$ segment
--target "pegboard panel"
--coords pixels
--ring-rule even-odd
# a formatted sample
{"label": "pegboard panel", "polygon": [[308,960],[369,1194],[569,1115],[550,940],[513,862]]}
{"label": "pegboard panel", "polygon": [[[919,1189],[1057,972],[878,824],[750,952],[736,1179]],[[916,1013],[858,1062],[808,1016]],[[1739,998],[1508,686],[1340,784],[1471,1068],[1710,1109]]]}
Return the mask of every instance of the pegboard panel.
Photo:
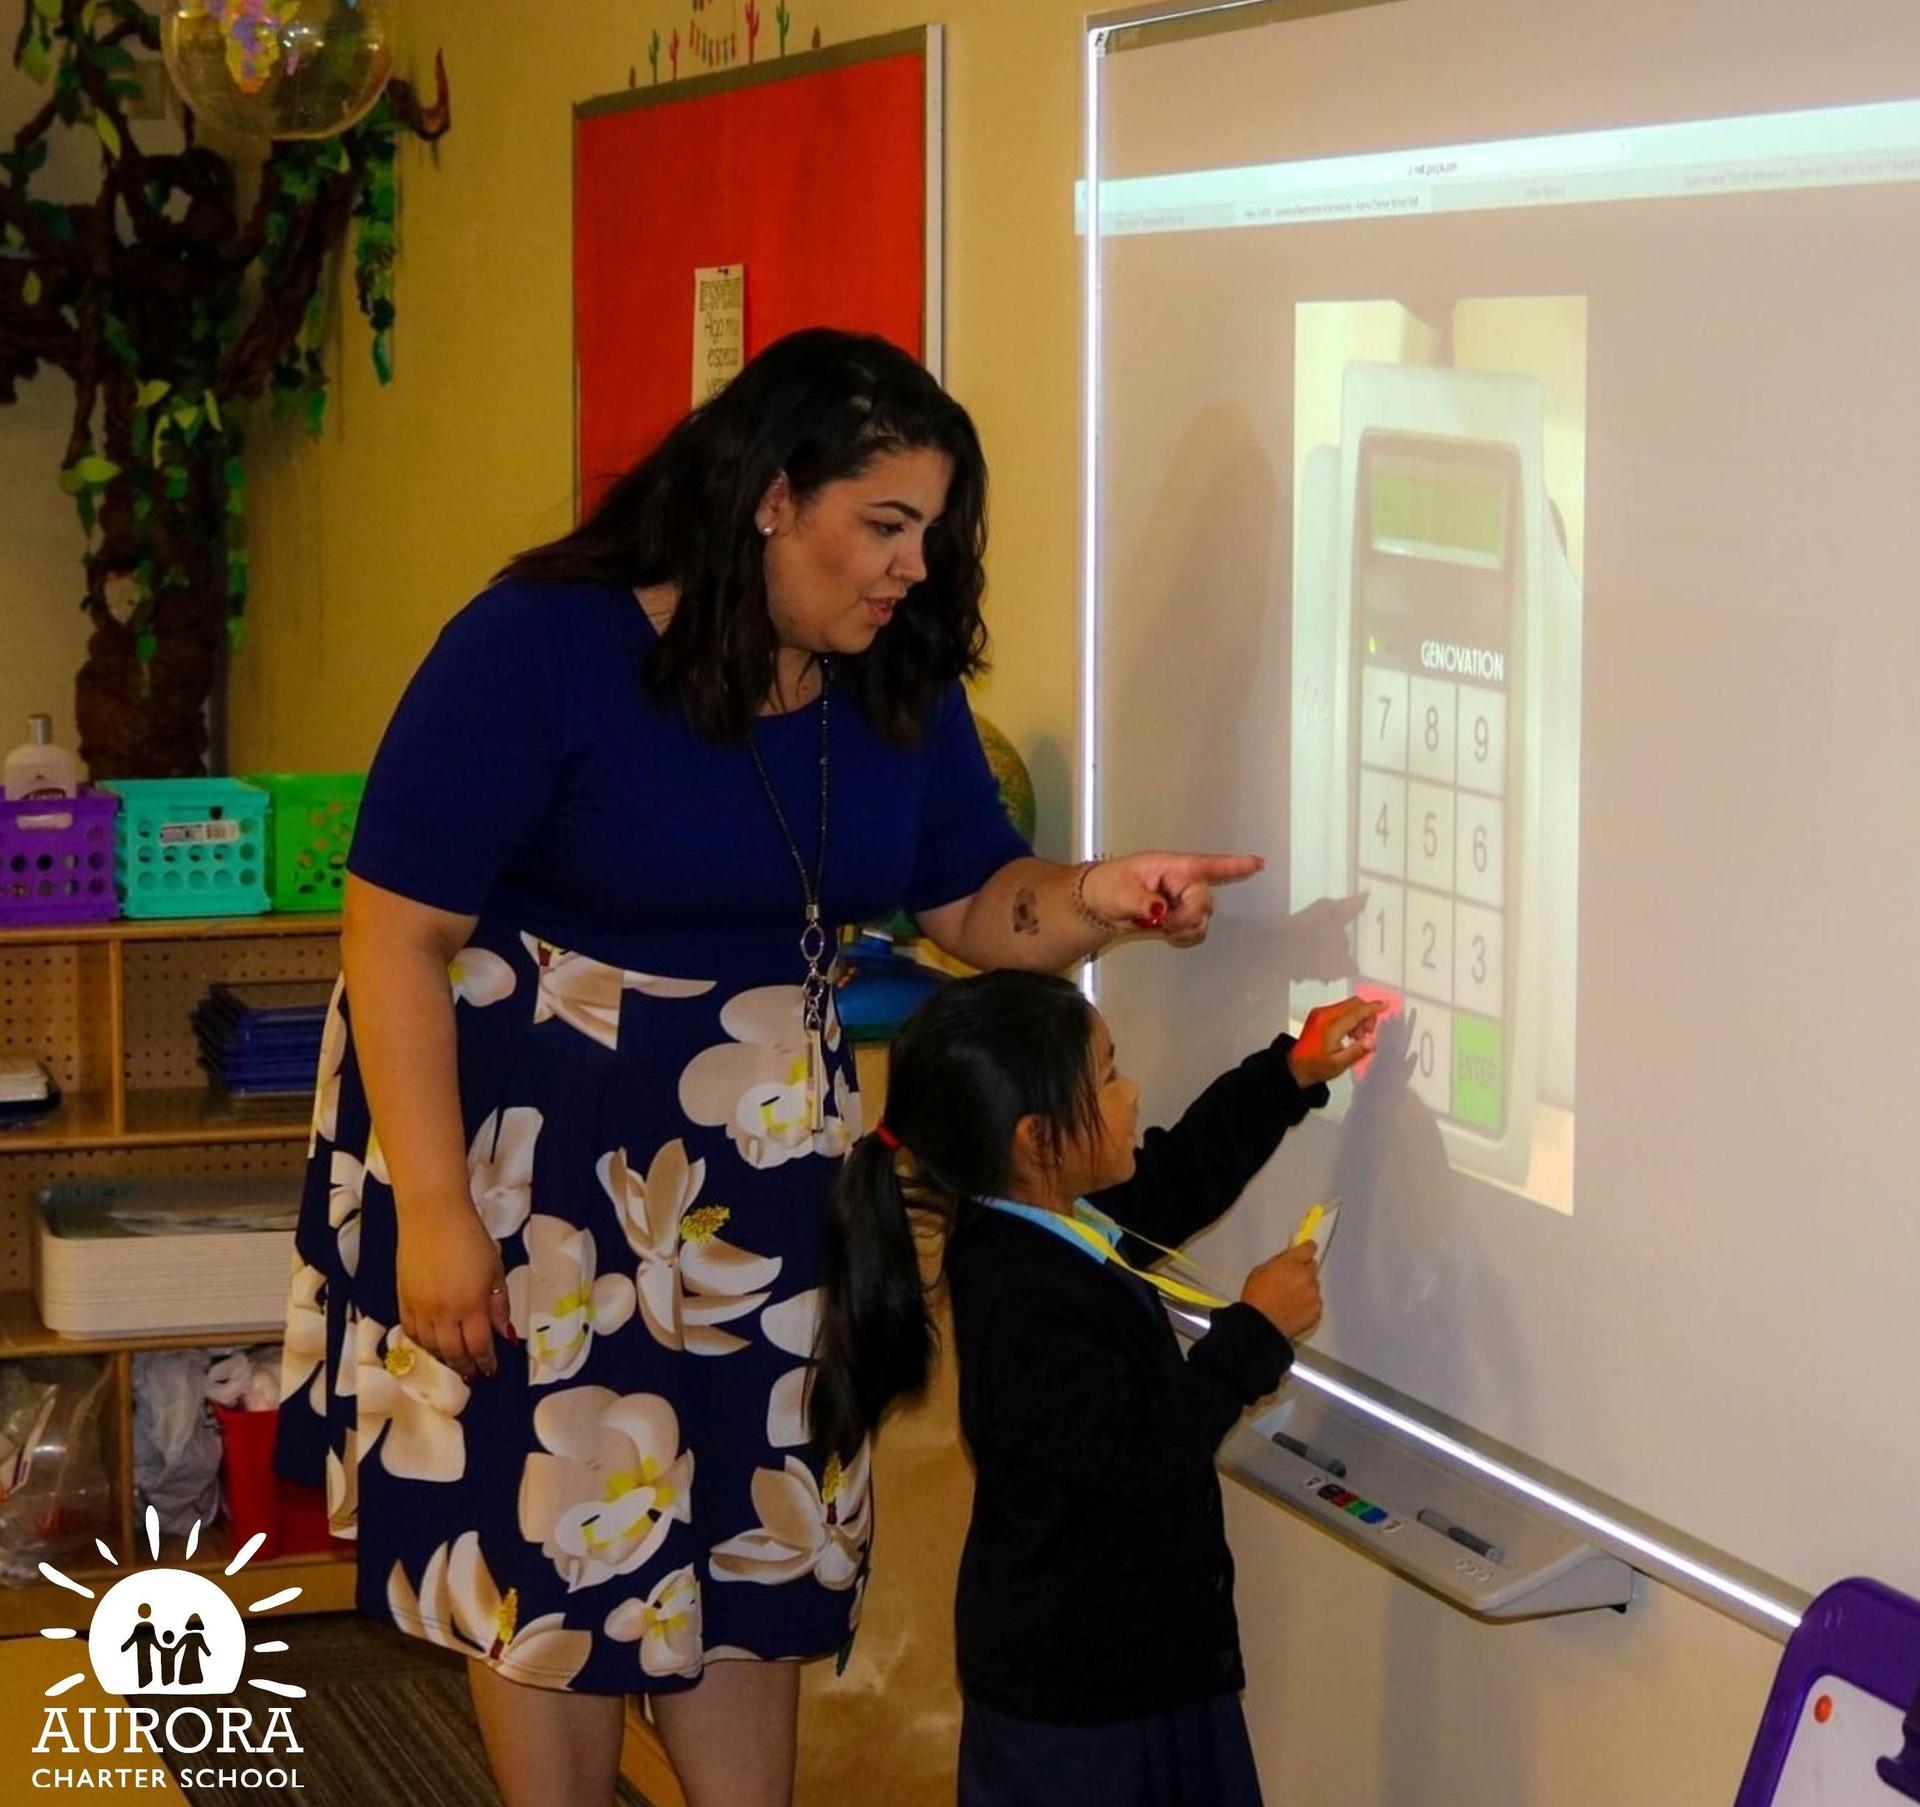
{"label": "pegboard panel", "polygon": [[103,1179],[129,1175],[148,1177],[210,1177],[270,1173],[297,1175],[305,1162],[305,1142],[222,1145],[76,1152],[61,1154],[6,1154],[0,1140],[0,1290],[26,1289],[32,1285],[31,1232],[33,1197],[45,1185],[68,1179]]}
{"label": "pegboard panel", "polygon": [[25,1055],[40,1060],[64,1092],[107,1089],[110,1078],[110,1029],[109,964],[113,953],[108,945],[50,943],[0,946],[0,1052]]}
{"label": "pegboard panel", "polygon": [[204,940],[161,940],[125,944],[126,1082],[130,1090],[199,1085],[204,1081],[190,1015],[212,982],[295,978],[329,980],[340,970],[337,934]]}

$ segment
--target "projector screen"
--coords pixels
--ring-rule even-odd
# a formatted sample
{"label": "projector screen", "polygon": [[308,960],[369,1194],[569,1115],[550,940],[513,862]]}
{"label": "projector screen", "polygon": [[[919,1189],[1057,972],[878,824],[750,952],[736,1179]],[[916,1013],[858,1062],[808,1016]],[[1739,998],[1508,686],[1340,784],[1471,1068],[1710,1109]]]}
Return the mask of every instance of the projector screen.
{"label": "projector screen", "polygon": [[1920,923],[1920,552],[1920,9],[1907,0],[1707,0],[1683,9],[1644,0],[1381,0],[1199,11],[1095,36],[1088,341],[1085,843],[1259,851],[1269,871],[1223,895],[1213,940],[1189,956],[1125,946],[1099,961],[1093,989],[1159,1121],[1217,1070],[1323,1001],[1356,989],[1389,1002],[1382,1048],[1199,1252],[1236,1276],[1329,1190],[1345,1199],[1318,1351],[1798,1589],[1865,1572],[1919,1590],[1920,1169],[1915,1162],[1915,925]]}

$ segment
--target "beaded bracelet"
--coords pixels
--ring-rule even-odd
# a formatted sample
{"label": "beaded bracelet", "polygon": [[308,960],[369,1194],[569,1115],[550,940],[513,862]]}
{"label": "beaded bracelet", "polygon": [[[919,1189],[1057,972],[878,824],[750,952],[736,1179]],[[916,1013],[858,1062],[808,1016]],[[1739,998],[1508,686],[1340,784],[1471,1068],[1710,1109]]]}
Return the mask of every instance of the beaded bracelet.
{"label": "beaded bracelet", "polygon": [[1122,926],[1100,915],[1085,900],[1084,892],[1087,879],[1094,868],[1105,861],[1107,856],[1102,855],[1081,863],[1077,869],[1071,892],[1071,900],[1076,913],[1085,921],[1101,930],[1104,935],[1112,937],[1122,933]]}

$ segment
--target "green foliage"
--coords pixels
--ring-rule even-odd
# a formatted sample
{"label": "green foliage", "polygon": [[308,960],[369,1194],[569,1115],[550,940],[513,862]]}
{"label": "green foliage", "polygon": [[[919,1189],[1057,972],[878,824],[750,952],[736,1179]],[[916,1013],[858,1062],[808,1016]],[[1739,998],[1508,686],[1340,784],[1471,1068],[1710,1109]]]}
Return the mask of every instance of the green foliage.
{"label": "green foliage", "polygon": [[[330,265],[350,235],[356,302],[371,331],[371,361],[382,384],[391,380],[398,203],[397,140],[404,131],[439,132],[406,93],[410,113],[387,95],[353,130],[331,139],[277,142],[262,169],[259,207],[251,223],[233,212],[234,182],[207,150],[147,158],[130,128],[124,103],[142,92],[133,47],[157,51],[160,22],[140,0],[22,0],[14,62],[48,93],[42,111],[0,155],[0,403],[43,361],[71,375],[79,395],[71,449],[59,477],[85,532],[89,608],[103,609],[109,579],[131,587],[133,636],[143,663],[157,646],[156,603],[171,590],[208,585],[163,548],[219,548],[231,641],[249,593],[244,438],[249,398],[264,391],[320,433],[331,381],[325,358]],[[26,192],[47,158],[54,124],[86,130],[99,142],[107,210],[42,201]],[[5,328],[17,316],[33,329],[9,346]],[[215,218],[227,209],[213,241],[189,227]],[[97,234],[103,216],[114,238],[103,250]]]}

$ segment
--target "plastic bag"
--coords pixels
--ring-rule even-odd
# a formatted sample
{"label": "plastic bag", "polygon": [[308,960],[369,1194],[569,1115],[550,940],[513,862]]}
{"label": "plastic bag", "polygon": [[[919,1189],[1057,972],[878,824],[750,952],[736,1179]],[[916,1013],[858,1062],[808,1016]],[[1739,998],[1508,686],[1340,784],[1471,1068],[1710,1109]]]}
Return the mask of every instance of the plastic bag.
{"label": "plastic bag", "polygon": [[115,1516],[105,1431],[110,1365],[92,1357],[32,1358],[0,1364],[0,1580],[11,1586],[39,1583],[38,1562],[60,1563],[78,1554],[91,1555],[93,1540],[112,1535]]}
{"label": "plastic bag", "polygon": [[216,1405],[235,1410],[254,1411],[275,1410],[280,1402],[281,1351],[278,1345],[263,1345],[248,1349],[236,1349],[211,1362],[206,1379],[206,1397]]}
{"label": "plastic bag", "polygon": [[210,1527],[219,1513],[222,1442],[205,1400],[210,1358],[205,1350],[185,1349],[136,1354],[133,1359],[134,1425],[133,1467],[138,1509],[143,1513],[147,1504],[155,1507],[163,1533],[183,1536],[197,1522]]}

